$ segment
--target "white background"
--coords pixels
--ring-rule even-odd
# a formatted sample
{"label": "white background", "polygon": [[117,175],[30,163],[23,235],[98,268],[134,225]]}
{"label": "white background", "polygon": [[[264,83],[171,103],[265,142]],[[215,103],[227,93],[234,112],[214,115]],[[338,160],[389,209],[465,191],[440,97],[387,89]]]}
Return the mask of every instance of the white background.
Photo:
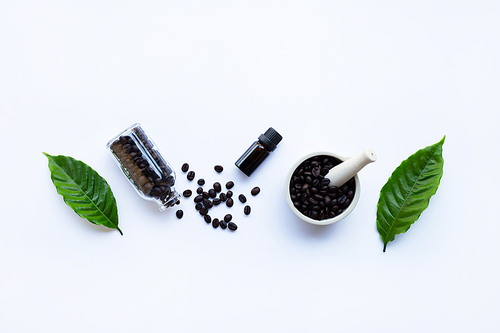
{"label": "white background", "polygon": [[[0,0],[0,137],[2,142],[0,212],[0,332],[497,332],[500,325],[500,275],[498,268],[500,249],[499,172],[500,2],[494,1],[61,1]],[[160,214],[155,203],[142,200],[129,185],[105,147],[107,141],[134,122],[141,122],[178,173],[177,189],[196,188],[179,169],[184,161],[209,183],[235,180],[235,193],[247,193],[256,184],[263,190],[256,198],[248,195],[253,214],[244,217],[239,201],[232,209],[218,207],[210,213],[215,217],[231,212],[240,229],[234,232],[209,227],[193,208],[192,200],[183,200],[184,219],[177,220],[174,208]],[[284,197],[284,179],[293,162],[309,152],[327,150],[346,156],[355,155],[370,146],[379,158],[360,172],[361,199],[350,217],[326,228],[306,224],[291,214]],[[439,141],[446,134],[444,177],[429,206],[409,231],[388,245],[386,253],[376,229],[376,207],[380,189],[400,162],[419,149]],[[123,235],[80,219],[55,191],[43,153],[69,155],[88,163],[109,182],[116,196]],[[250,178],[244,177],[233,162],[271,125],[285,137],[277,149]],[[226,167],[220,176],[212,170],[216,163]]]}

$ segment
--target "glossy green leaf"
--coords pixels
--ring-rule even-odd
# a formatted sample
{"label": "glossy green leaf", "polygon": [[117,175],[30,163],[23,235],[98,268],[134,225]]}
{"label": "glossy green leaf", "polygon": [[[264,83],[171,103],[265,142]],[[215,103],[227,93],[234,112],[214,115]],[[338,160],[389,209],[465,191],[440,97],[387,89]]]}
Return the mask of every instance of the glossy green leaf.
{"label": "glossy green leaf", "polygon": [[444,161],[442,155],[442,147],[446,138],[444,136],[443,139],[437,143],[420,150],[401,163],[399,167],[395,169],[393,173],[381,190],[377,208],[377,228],[382,239],[384,246],[383,251],[385,252],[387,244],[395,239],[396,235],[407,231],[414,222],[417,221],[423,211],[428,207],[430,199],[436,192],[443,174],[443,169]]}
{"label": "glossy green leaf", "polygon": [[86,164],[71,157],[62,155],[54,156],[44,153],[48,158],[49,162],[48,164],[51,174],[51,178],[59,194],[62,195],[64,202],[69,206],[80,216],[97,225],[101,225],[118,230],[123,235],[122,231],[118,228],[118,219],[117,206],[115,198],[108,183],[94,170]]}

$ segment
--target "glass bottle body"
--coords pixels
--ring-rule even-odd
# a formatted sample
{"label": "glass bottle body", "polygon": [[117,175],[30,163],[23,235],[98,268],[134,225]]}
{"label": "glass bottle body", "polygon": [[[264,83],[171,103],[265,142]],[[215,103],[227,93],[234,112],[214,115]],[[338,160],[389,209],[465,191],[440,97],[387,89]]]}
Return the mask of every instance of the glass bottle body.
{"label": "glass bottle body", "polygon": [[161,211],[173,206],[179,202],[180,195],[175,191],[174,186],[176,178],[175,172],[168,162],[164,159],[155,143],[150,139],[139,123],[135,123],[107,143],[107,147],[124,174],[140,196],[145,199],[157,202]]}
{"label": "glass bottle body", "polygon": [[269,155],[270,151],[259,141],[255,141],[239,159],[234,163],[245,175],[250,176],[256,169]]}

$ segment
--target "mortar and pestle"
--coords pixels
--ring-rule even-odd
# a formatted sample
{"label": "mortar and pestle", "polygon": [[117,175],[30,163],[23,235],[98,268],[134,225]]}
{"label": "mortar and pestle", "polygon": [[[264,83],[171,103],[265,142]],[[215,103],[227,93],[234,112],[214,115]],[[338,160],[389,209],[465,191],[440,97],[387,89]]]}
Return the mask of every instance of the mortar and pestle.
{"label": "mortar and pestle", "polygon": [[[285,194],[288,205],[295,215],[306,222],[317,225],[328,225],[340,221],[349,215],[353,210],[359,200],[360,194],[360,182],[357,174],[363,167],[372,162],[376,161],[376,154],[371,148],[367,148],[363,152],[356,156],[350,158],[340,156],[336,154],[328,152],[317,152],[306,155],[297,161],[290,170],[287,176],[285,186]],[[290,190],[292,178],[295,172],[304,162],[318,156],[331,157],[341,162],[330,169],[328,173],[323,177],[330,180],[329,186],[335,186],[340,189],[347,181],[354,177],[355,188],[353,196],[349,205],[339,214],[335,216],[318,220],[305,215],[295,207],[294,203],[291,198],[291,194]]]}

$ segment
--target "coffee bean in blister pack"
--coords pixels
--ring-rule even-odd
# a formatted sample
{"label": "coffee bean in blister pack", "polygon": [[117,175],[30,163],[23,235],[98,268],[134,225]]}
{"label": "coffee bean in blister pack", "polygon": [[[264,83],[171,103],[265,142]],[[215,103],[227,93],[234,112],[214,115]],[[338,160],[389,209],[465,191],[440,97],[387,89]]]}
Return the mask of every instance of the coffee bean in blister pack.
{"label": "coffee bean in blister pack", "polygon": [[303,214],[313,219],[318,220],[332,218],[340,214],[350,205],[356,189],[354,178],[352,178],[339,188],[330,185],[330,180],[324,177],[331,168],[342,162],[335,158],[328,156],[315,156],[305,161],[298,166],[292,175],[290,185],[290,197],[295,207]]}

